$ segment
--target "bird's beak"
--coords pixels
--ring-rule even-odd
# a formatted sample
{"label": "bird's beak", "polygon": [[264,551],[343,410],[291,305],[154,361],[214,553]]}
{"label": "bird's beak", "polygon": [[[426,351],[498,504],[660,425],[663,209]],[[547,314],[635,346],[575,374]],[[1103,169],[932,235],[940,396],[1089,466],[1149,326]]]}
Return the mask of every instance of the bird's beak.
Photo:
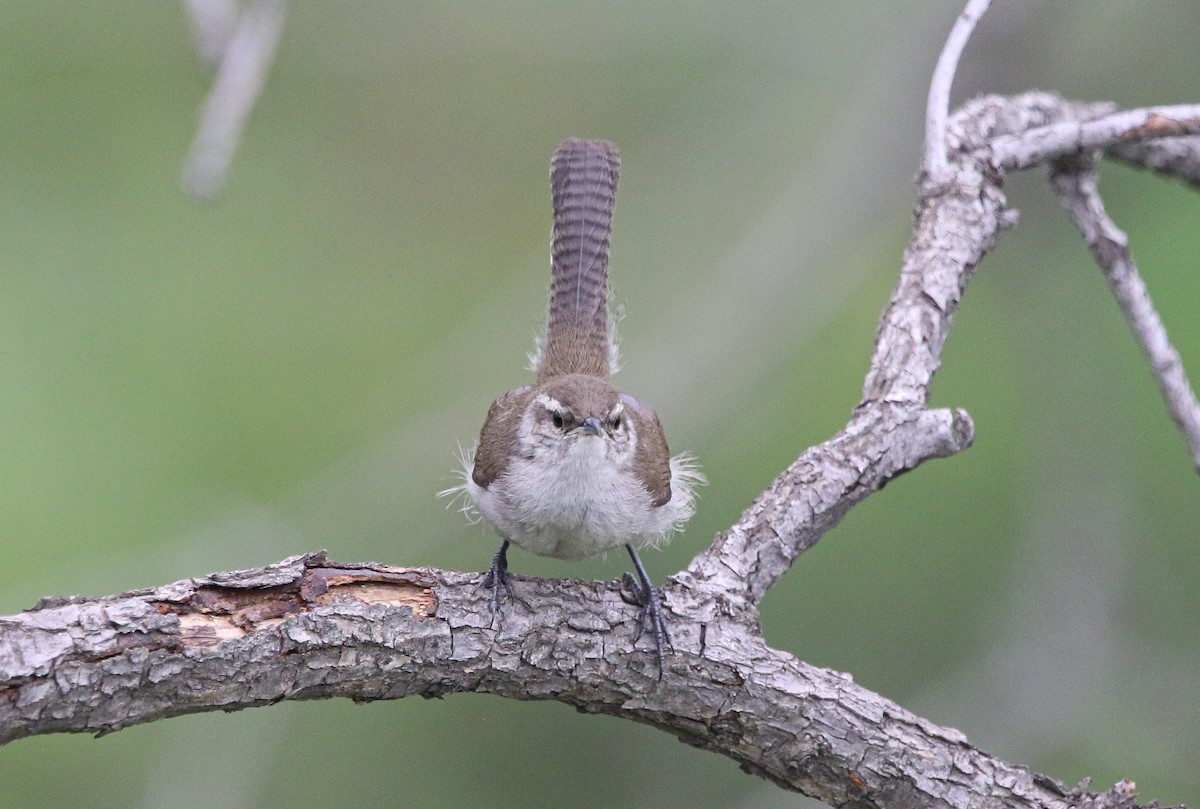
{"label": "bird's beak", "polygon": [[573,432],[578,432],[598,436],[602,436],[604,432],[602,422],[597,417],[589,417],[582,422]]}

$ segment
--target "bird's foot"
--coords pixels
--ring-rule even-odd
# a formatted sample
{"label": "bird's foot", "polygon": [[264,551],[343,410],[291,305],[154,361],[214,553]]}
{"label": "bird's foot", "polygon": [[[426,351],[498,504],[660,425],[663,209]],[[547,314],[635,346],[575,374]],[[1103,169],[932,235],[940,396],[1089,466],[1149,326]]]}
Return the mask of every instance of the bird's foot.
{"label": "bird's foot", "polygon": [[660,595],[649,579],[644,567],[632,546],[626,545],[627,549],[634,563],[637,575],[626,572],[623,577],[623,583],[632,596],[633,602],[642,609],[639,618],[639,631],[634,643],[640,639],[647,629],[651,631],[655,640],[656,652],[659,667],[658,680],[662,679],[665,670],[666,648],[673,648],[668,626],[663,613]]}
{"label": "bird's foot", "polygon": [[506,553],[510,543],[505,539],[497,552],[493,555],[490,567],[481,580],[479,586],[491,588],[490,607],[491,617],[493,624],[498,612],[501,588],[511,597],[513,593],[508,573]]}

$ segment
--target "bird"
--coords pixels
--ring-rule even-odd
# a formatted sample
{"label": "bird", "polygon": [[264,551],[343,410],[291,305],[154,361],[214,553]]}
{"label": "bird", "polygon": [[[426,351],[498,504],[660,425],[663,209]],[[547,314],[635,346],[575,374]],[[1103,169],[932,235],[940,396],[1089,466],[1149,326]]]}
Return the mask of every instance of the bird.
{"label": "bird", "polygon": [[571,138],[562,142],[553,156],[550,175],[553,216],[548,326],[530,358],[536,381],[510,390],[492,401],[473,452],[464,459],[463,483],[442,493],[464,495],[464,509],[488,522],[503,540],[480,584],[491,588],[490,607],[496,616],[502,591],[512,594],[507,556],[511,544],[538,555],[567,560],[581,559],[624,546],[637,573],[622,578],[640,612],[639,632],[652,631],[661,680],[671,639],[660,598],[636,550],[661,545],[694,515],[696,486],[707,482],[688,453],[672,456],[656,412],[644,402],[614,388],[609,381],[618,364],[614,318],[610,315],[608,273],[612,221],[619,170],[619,151],[610,141]]}

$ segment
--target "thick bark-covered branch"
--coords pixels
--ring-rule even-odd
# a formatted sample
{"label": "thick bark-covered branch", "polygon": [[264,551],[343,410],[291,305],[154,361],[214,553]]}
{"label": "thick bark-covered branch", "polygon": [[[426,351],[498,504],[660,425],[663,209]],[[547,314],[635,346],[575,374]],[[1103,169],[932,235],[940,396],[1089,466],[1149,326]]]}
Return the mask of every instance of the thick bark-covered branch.
{"label": "thick bark-covered branch", "polygon": [[128,725],[186,713],[341,695],[360,701],[472,691],[522,699],[549,699],[654,725],[694,745],[734,758],[748,771],[837,805],[893,807],[1132,807],[1133,784],[1124,781],[1104,794],[1074,790],[976,750],[956,731],[939,727],[856,685],[845,675],[812,667],[766,645],[758,628],[757,604],[769,587],[856,504],[889,480],[928,459],[954,454],[970,445],[974,425],[963,410],[925,410],[929,389],[966,283],[1001,231],[1016,221],[1000,190],[1004,172],[993,162],[992,143],[1050,126],[1109,111],[1109,106],[1075,104],[1038,92],[1011,99],[983,98],[951,116],[946,138],[949,174],[940,181],[925,174],[912,243],[881,322],[861,401],[844,431],[800,456],[744,514],[662,590],[675,641],[661,682],[650,640],[640,637],[638,614],[616,584],[518,579],[495,628],[477,576],[434,570],[331,563],[319,554],[296,558],[267,569],[211,576],[105,599],[48,599],[27,613],[0,619],[0,741],[57,731],[109,732]]}
{"label": "thick bark-covered branch", "polygon": [[830,440],[808,450],[782,473],[729,530],[721,532],[710,547],[696,556],[683,575],[694,585],[757,604],[767,590],[782,576],[801,553],[814,545],[856,505],[891,479],[930,458],[950,456],[970,446],[975,429],[969,415],[962,409],[921,410],[891,405],[873,405],[862,408],[845,429]]}
{"label": "thick bark-covered branch", "polygon": [[[1005,172],[1060,160],[1060,168],[1096,150],[1195,183],[1200,106],[1116,112],[1111,104],[1076,104],[1047,93],[977,99],[947,118],[946,110],[957,57],[986,1],[972,0],[949,42],[930,94],[927,157],[913,235],[895,290],[882,316],[862,397],[844,430],[800,456],[743,515],[662,590],[675,642],[661,678],[650,638],[642,638],[637,611],[617,584],[518,578],[495,626],[477,576],[446,571],[332,563],[321,554],[296,557],[264,569],[220,574],[102,599],[46,599],[31,611],[0,619],[0,742],[51,732],[110,732],[126,726],[191,712],[240,709],[285,700],[343,696],[360,701],[478,691],[518,699],[550,699],[660,727],[690,744],[734,758],[748,771],[841,807],[1132,807],[1136,791],[1128,780],[1101,794],[1073,789],[977,750],[956,730],[939,727],[854,684],[849,676],[813,667],[766,645],[758,626],[758,603],[770,587],[859,501],[927,459],[952,455],[971,445],[974,428],[969,415],[958,409],[926,410],[930,387],[966,284],[1003,229],[1017,221],[1001,191]],[[1102,212],[1094,187],[1059,185],[1064,198]],[[271,22],[260,42],[272,43],[279,26]],[[1112,224],[1093,216],[1080,221],[1083,228]],[[266,65],[274,46],[257,52]]]}
{"label": "thick bark-covered branch", "polygon": [[621,716],[661,728],[689,744],[731,757],[747,770],[835,805],[951,807],[1073,807],[1104,795],[1080,792],[976,749],[958,731],[940,727],[857,685],[846,675],[803,663],[763,643],[754,611],[677,582],[663,589],[675,632],[675,651],[661,683],[648,639],[631,654],[638,631],[637,609],[625,603],[616,583],[518,579],[499,628],[488,627],[488,592],[477,587],[478,576],[443,571],[331,562],[318,552],[257,570],[218,574],[108,598],[45,600],[31,611],[0,619],[0,741],[56,731],[107,733],[129,725],[192,712],[246,708],[291,699],[346,697],[359,701],[478,692],[520,699],[556,699],[586,712]]}

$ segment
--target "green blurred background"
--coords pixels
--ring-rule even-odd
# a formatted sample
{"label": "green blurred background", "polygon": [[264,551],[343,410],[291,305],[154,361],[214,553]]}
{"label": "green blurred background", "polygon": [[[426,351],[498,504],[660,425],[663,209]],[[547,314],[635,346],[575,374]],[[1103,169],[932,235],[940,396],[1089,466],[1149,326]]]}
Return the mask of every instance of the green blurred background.
{"label": "green blurred background", "polygon": [[[22,610],[43,594],[106,594],[327,548],[334,558],[480,570],[497,540],[436,500],[495,394],[528,379],[523,360],[546,303],[549,219],[548,156],[569,135],[614,138],[625,154],[612,253],[616,294],[626,305],[620,385],[657,407],[674,448],[694,450],[711,480],[687,534],[646,561],[657,580],[679,569],[801,450],[838,430],[856,403],[875,331],[907,241],[928,76],[959,3],[674,2],[298,3],[291,7],[276,65],[250,122],[225,195],[209,206],[184,197],[176,182],[210,78],[194,56],[181,3],[7,2],[0,14],[0,539],[0,615]],[[1136,778],[1143,798],[1200,803],[1200,500],[1195,472],[1101,277],[1038,175],[1008,181],[1023,220],[981,267],[960,310],[935,388],[934,404],[967,407],[979,430],[973,449],[905,476],[856,510],[769,594],[762,619],[769,640],[812,663],[835,668],[996,754],[1067,780]],[[317,702],[173,719],[110,735],[30,738],[0,749],[0,807],[586,806],[793,807],[799,799],[650,728],[548,705],[466,695],[437,702]],[[955,96],[1040,88],[1130,105],[1198,101],[1200,5],[1000,2],[967,50]],[[1132,170],[1105,166],[1102,187],[1188,367],[1200,377],[1200,201],[1191,192]],[[616,556],[572,565],[515,553],[519,574],[617,578],[626,564]]]}

